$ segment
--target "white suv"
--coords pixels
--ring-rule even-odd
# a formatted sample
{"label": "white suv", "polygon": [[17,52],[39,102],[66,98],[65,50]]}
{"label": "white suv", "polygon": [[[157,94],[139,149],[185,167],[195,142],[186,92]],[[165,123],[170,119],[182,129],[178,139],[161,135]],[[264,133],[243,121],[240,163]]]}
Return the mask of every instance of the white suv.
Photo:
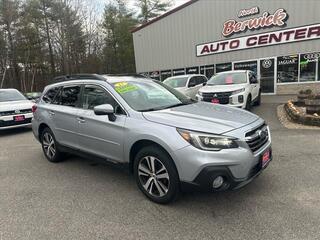
{"label": "white suv", "polygon": [[199,89],[197,96],[196,96],[198,100],[207,102],[211,102],[217,104],[226,104],[232,106],[246,109],[250,111],[252,104],[260,105],[261,99],[261,92],[260,83],[255,73],[251,71],[245,70],[238,70],[236,71],[230,71],[219,73],[211,78],[207,83],[207,85]]}
{"label": "white suv", "polygon": [[193,99],[195,99],[196,95],[200,88],[204,86],[207,83],[208,79],[203,75],[193,74],[191,75],[183,75],[170,77],[165,80],[164,83],[165,84],[173,88],[174,88],[187,96]]}

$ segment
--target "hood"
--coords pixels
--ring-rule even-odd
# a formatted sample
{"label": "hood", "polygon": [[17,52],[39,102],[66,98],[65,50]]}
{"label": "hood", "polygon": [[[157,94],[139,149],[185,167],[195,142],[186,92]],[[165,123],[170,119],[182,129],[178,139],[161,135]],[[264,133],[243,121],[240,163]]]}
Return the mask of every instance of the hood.
{"label": "hood", "polygon": [[253,122],[260,118],[256,115],[251,113],[243,110],[231,107],[215,104],[200,102],[197,103],[174,108],[151,112],[144,112],[143,115],[147,120],[154,122],[179,128],[191,130],[216,134],[221,134],[235,129],[240,128]]}
{"label": "hood", "polygon": [[34,104],[34,103],[28,100],[22,100],[20,101],[16,101],[0,102],[0,112],[7,111],[19,110],[26,109],[31,109]]}
{"label": "hood", "polygon": [[246,87],[246,84],[236,84],[232,85],[213,85],[209,86],[209,85],[202,87],[199,91],[199,92],[206,93],[210,93],[215,92],[213,93],[222,92],[229,92],[238,90]]}

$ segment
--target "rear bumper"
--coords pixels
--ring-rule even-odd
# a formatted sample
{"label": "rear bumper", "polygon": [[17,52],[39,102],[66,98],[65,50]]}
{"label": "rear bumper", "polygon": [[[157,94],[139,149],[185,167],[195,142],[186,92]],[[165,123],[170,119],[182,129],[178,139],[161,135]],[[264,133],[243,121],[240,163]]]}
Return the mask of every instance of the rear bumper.
{"label": "rear bumper", "polygon": [[5,130],[18,128],[27,127],[31,127],[31,123],[29,123],[25,124],[13,125],[4,127],[0,127],[0,130]]}
{"label": "rear bumper", "polygon": [[[218,191],[233,190],[241,188],[247,185],[263,172],[267,167],[272,160],[272,153],[270,159],[270,160],[266,166],[262,167],[261,162],[256,165],[252,167],[247,177],[243,178],[237,178],[233,175],[228,166],[209,166],[204,168],[196,177],[193,182],[181,182],[181,186],[183,191],[198,190],[209,192]],[[214,179],[219,176],[222,176],[224,179],[224,183],[221,187],[217,189],[213,189],[212,184]],[[271,154],[272,152],[270,148]]]}

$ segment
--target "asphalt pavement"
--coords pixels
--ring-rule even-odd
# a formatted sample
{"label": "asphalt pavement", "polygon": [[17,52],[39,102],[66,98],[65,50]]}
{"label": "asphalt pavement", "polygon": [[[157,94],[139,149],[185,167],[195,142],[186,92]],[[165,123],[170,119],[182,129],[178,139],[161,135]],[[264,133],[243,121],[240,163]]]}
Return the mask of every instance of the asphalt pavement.
{"label": "asphalt pavement", "polygon": [[254,108],[254,112],[266,119],[271,128],[274,158],[267,169],[256,179],[246,187],[232,192],[210,193],[183,193],[179,200],[172,204],[164,206],[149,202],[136,187],[133,177],[117,169],[74,156],[63,163],[56,164],[49,163],[42,154],[40,145],[34,138],[29,128],[0,132],[0,240],[17,239],[47,240],[51,239],[68,240],[109,239],[234,239],[282,239],[293,240],[320,239],[320,131],[310,130],[287,130],[278,122],[276,115],[276,106],[285,99],[273,96],[263,98],[262,106]]}

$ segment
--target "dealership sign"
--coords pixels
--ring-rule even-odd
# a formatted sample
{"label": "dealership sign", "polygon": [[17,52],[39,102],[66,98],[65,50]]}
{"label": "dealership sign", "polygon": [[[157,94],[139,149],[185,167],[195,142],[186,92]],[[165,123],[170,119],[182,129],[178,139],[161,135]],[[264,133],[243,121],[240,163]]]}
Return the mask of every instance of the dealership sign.
{"label": "dealership sign", "polygon": [[[269,27],[276,26],[281,27],[285,25],[285,21],[288,19],[288,15],[284,9],[280,8],[281,9],[276,10],[274,14],[269,14],[268,12],[264,12],[261,17],[256,17],[248,19],[243,21],[229,20],[224,23],[223,28],[222,35],[225,37],[231,36],[232,34],[237,33],[243,32],[249,29],[250,30],[255,30]],[[259,9],[260,8],[256,7],[249,10],[241,10],[239,13],[239,17],[241,17],[255,14],[259,12]]]}
{"label": "dealership sign", "polygon": [[220,41],[201,44],[196,46],[196,53],[197,57],[220,53],[228,52],[237,50],[254,48],[273,45],[289,43],[297,42],[301,41],[319,39],[320,37],[320,24],[314,24],[312,25],[304,26],[290,29],[286,29],[270,32],[258,34],[225,40]]}

